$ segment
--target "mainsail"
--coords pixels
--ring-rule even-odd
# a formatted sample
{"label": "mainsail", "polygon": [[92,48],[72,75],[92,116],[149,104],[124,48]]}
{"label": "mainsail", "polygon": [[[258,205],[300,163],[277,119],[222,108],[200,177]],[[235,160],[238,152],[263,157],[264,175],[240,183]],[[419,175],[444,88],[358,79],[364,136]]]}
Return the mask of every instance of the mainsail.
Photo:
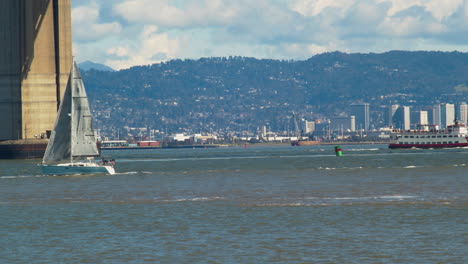
{"label": "mainsail", "polygon": [[99,156],[99,151],[97,147],[95,135],[92,126],[92,118],[84,85],[77,64],[73,63],[72,69],[63,98],[60,105],[58,114],[43,160],[44,163],[68,160],[72,161],[78,159],[94,156]]}

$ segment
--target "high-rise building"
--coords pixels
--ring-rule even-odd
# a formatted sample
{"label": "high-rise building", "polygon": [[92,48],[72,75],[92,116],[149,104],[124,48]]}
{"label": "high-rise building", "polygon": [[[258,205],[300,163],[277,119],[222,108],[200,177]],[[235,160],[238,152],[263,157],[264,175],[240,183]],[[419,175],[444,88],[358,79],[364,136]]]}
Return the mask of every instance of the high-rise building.
{"label": "high-rise building", "polygon": [[442,125],[442,120],[441,105],[439,104],[435,105],[434,105],[432,109],[432,124],[441,127]]}
{"label": "high-rise building", "polygon": [[314,132],[315,130],[315,123],[314,121],[310,121],[304,120],[303,122],[303,126],[304,130],[303,130],[305,134],[310,134]]}
{"label": "high-rise building", "polygon": [[420,110],[422,111],[418,111],[412,112],[412,117],[411,119],[413,123],[417,126],[418,125],[429,125],[428,112],[426,111]]}
{"label": "high-rise building", "polygon": [[46,132],[52,130],[59,104],[67,83],[72,63],[71,12],[70,0],[1,0],[0,5],[0,64],[0,112],[2,116],[2,124],[0,128],[0,140],[32,139],[45,136]]}
{"label": "high-rise building", "polygon": [[356,131],[356,129],[355,116],[350,116],[350,127],[351,125],[350,129],[352,132]]}
{"label": "high-rise building", "polygon": [[355,130],[355,117],[353,116],[349,116],[351,117],[336,117],[331,119],[330,122],[330,129],[333,131],[345,132],[348,131],[354,132]]}
{"label": "high-rise building", "polygon": [[401,124],[401,128],[405,130],[409,130],[411,125],[410,114],[410,107],[406,106],[402,106],[400,107],[399,108],[399,116],[400,120],[399,120]]}
{"label": "high-rise building", "polygon": [[262,138],[267,136],[267,131],[268,133],[267,129],[267,126],[262,126],[260,133],[260,137]]}
{"label": "high-rise building", "polygon": [[350,106],[350,111],[351,115],[355,116],[356,129],[359,130],[363,130],[368,131],[370,127],[370,112],[369,108],[370,108],[368,103],[363,103],[361,104],[354,104]]}
{"label": "high-rise building", "polygon": [[387,108],[387,124],[391,127],[399,129],[409,130],[411,125],[411,118],[410,107],[406,106],[392,105]]}
{"label": "high-rise building", "polygon": [[438,104],[433,107],[433,125],[437,125],[441,128],[445,128],[450,125],[454,125],[455,115],[455,108],[454,104],[450,104],[446,103],[448,104]]}
{"label": "high-rise building", "polygon": [[399,105],[392,105],[387,108],[386,120],[385,121],[387,126],[390,127],[395,127],[394,121],[395,115],[399,107]]}
{"label": "high-rise building", "polygon": [[464,124],[468,124],[468,105],[464,102],[462,102],[462,103],[458,105],[457,117],[456,118],[461,122]]}

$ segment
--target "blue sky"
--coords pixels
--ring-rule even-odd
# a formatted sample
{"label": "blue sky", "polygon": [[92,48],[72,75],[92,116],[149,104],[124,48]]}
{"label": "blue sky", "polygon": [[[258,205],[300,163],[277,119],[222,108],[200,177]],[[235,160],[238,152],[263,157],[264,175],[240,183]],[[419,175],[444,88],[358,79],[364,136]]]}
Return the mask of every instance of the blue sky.
{"label": "blue sky", "polygon": [[468,51],[468,0],[72,0],[74,54],[80,62],[88,60],[108,65],[116,69],[122,69],[137,65],[145,65],[178,58],[182,59],[219,56],[246,56],[259,58],[290,59],[302,60],[321,53],[331,51],[377,53],[393,50],[415,50]]}

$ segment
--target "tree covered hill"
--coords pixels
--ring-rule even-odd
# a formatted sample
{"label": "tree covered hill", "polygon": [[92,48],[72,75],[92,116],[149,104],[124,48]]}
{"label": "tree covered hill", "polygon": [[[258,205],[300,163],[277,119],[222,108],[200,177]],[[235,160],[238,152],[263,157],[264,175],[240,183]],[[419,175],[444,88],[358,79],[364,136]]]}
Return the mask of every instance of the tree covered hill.
{"label": "tree covered hill", "polygon": [[321,54],[304,61],[292,61],[260,59],[241,57],[217,58],[204,58],[197,60],[173,60],[165,63],[136,67],[116,72],[105,72],[93,70],[83,72],[83,76],[97,121],[97,126],[102,128],[130,126],[135,127],[149,127],[157,129],[168,129],[173,132],[188,128],[194,131],[226,128],[233,130],[252,130],[258,126],[267,125],[275,129],[284,129],[290,122],[291,111],[299,112],[303,117],[310,119],[326,116],[330,117],[345,114],[349,105],[356,102],[365,101],[375,105],[386,104],[385,98],[397,94],[405,94],[404,100],[411,97],[413,103],[429,103],[434,98],[455,93],[456,88],[462,91],[468,84],[468,53],[452,52],[415,52],[393,51],[380,54],[349,54],[337,52]]}

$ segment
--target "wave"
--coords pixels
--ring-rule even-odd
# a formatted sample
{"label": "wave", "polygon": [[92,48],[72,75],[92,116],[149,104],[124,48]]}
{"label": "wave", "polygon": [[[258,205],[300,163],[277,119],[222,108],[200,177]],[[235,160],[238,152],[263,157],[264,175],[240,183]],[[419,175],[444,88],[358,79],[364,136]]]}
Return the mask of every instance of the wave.
{"label": "wave", "polygon": [[46,175],[19,175],[15,176],[0,176],[0,179],[12,179],[29,178],[34,178],[49,177]]}
{"label": "wave", "polygon": [[367,149],[363,148],[357,149],[345,149],[344,147],[343,151],[349,151],[356,152],[360,151],[358,152],[363,151],[380,151],[384,149],[377,148]]}
{"label": "wave", "polygon": [[195,197],[191,198],[185,198],[167,199],[155,199],[155,201],[168,203],[177,202],[205,202],[210,201],[225,200],[225,198],[223,197]]}
{"label": "wave", "polygon": [[411,199],[415,199],[419,198],[419,196],[407,195],[402,195],[398,194],[396,195],[389,195],[371,196],[367,196],[347,197],[306,197],[307,200],[334,200],[338,201],[343,200],[396,200]]}
{"label": "wave", "polygon": [[120,162],[162,162],[183,161],[190,161],[211,160],[221,160],[242,159],[262,159],[271,158],[275,156],[247,156],[245,157],[213,157],[199,158],[201,157],[193,158],[163,158],[159,159],[155,158],[149,159],[124,159],[118,161]]}
{"label": "wave", "polygon": [[335,206],[332,204],[323,203],[321,204],[312,204],[297,202],[293,203],[270,203],[260,204],[256,204],[253,206],[262,207],[312,207],[331,206]]}
{"label": "wave", "polygon": [[65,197],[61,198],[39,199],[22,199],[7,201],[0,201],[0,204],[20,204],[29,203],[33,204],[66,203],[81,203],[86,204],[97,203],[120,204],[168,204],[173,203],[196,202],[200,202],[198,203],[225,200],[225,198],[216,196],[214,197],[202,197],[180,198],[163,198],[159,197],[155,198],[134,197],[111,199],[112,200],[106,199],[83,197]]}
{"label": "wave", "polygon": [[[307,197],[302,199],[291,201],[269,202],[253,202],[250,206],[267,207],[310,207],[333,206],[345,206],[380,205],[415,204],[438,205],[451,205],[454,203],[465,203],[465,200],[461,200],[456,197],[448,198],[450,197],[436,197],[428,198],[412,195],[398,195],[361,196],[363,197]],[[249,206],[249,203],[245,204]]]}

